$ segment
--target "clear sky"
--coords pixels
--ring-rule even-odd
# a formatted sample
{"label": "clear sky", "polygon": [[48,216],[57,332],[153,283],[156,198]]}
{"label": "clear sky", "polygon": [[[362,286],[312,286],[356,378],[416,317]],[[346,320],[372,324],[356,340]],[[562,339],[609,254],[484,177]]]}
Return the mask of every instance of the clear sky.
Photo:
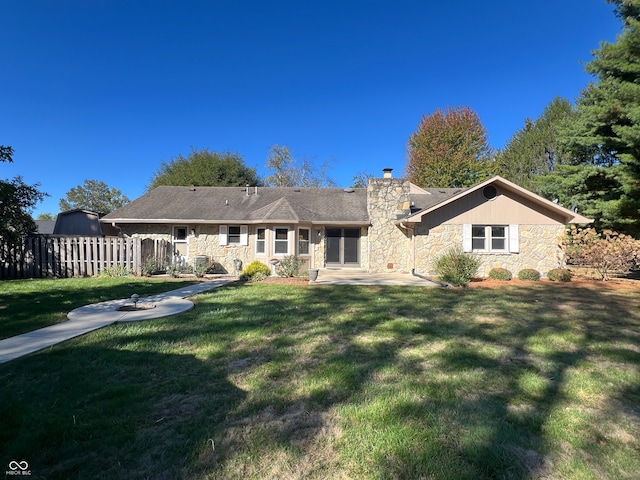
{"label": "clear sky", "polygon": [[58,201],[87,178],[102,181],[134,199],[142,195],[162,162],[198,149],[237,152],[262,175],[270,146],[289,145],[295,157],[332,163],[331,176],[342,186],[349,186],[354,175],[363,171],[378,175],[384,167],[394,168],[394,176],[401,176],[406,163],[406,142],[424,116],[440,108],[469,106],[479,114],[493,147],[500,149],[528,118],[537,118],[555,96],[574,100],[591,79],[583,70],[602,40],[614,41],[622,26],[605,0],[460,0],[453,2],[421,0],[201,0],[0,0],[0,144],[14,146],[14,164],[0,164],[0,179],[21,175],[28,184],[40,183],[40,189],[50,195],[33,213],[58,213]]}

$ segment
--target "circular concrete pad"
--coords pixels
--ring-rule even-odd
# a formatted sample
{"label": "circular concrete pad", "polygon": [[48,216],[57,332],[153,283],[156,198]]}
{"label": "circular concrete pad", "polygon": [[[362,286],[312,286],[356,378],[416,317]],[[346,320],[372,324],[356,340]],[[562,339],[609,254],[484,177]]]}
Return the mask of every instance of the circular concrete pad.
{"label": "circular concrete pad", "polygon": [[174,315],[190,310],[194,307],[194,303],[189,300],[177,297],[168,297],[158,302],[154,302],[155,308],[151,308],[132,311],[121,311],[117,309],[127,305],[132,305],[130,299],[109,301],[80,307],[68,313],[67,317],[71,321],[102,322],[130,322]]}

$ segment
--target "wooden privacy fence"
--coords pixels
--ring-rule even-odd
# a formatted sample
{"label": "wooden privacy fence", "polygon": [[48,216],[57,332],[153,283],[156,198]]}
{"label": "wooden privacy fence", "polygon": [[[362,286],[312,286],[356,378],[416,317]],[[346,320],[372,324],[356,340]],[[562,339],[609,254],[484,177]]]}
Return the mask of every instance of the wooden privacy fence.
{"label": "wooden privacy fence", "polygon": [[0,242],[0,279],[55,277],[69,277],[92,276],[98,275],[108,268],[118,268],[131,271],[139,275],[142,267],[142,240],[138,238],[100,237],[27,237],[20,247],[10,249]]}

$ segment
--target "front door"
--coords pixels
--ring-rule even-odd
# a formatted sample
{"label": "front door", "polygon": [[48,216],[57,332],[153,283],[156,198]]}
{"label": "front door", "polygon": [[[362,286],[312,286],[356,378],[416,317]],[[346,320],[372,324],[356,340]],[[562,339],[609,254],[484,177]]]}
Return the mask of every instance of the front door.
{"label": "front door", "polygon": [[326,228],[326,266],[359,266],[359,258],[360,228]]}

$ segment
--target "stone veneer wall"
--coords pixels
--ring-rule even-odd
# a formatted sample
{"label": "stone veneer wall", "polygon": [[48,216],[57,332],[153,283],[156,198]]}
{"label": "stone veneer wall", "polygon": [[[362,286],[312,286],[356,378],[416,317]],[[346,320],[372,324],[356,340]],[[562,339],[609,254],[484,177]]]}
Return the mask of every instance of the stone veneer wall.
{"label": "stone veneer wall", "polygon": [[[491,269],[500,267],[508,269],[515,277],[521,269],[533,268],[545,276],[549,270],[564,266],[564,256],[560,247],[560,239],[564,232],[564,225],[519,225],[519,239],[520,253],[478,253],[474,254],[483,261],[478,274],[486,277]],[[444,224],[430,229],[427,235],[418,228],[416,239],[416,272],[429,275],[435,275],[434,260],[453,246],[462,246],[462,225],[448,225]]]}
{"label": "stone veneer wall", "polygon": [[[239,258],[243,263],[243,268],[254,259],[253,246],[251,240],[248,246],[230,245],[222,247],[219,243],[219,225],[198,225],[187,227],[188,235],[187,239],[189,256],[191,260],[196,256],[202,255],[207,256],[219,263],[229,272],[234,272],[233,260]],[[158,239],[171,240],[171,234],[172,226],[164,224],[143,224],[139,225],[126,225],[122,227],[122,233],[127,236]],[[249,235],[255,234],[255,228],[249,227]],[[191,234],[191,228],[196,228],[196,235]]]}
{"label": "stone veneer wall", "polygon": [[[412,267],[411,244],[410,234],[395,224],[398,216],[409,211],[410,207],[410,184],[408,180],[387,178],[370,179],[367,189],[367,197],[368,211],[371,223],[368,233],[368,270],[372,272],[409,272]],[[366,255],[365,245],[363,244],[362,257]]]}

